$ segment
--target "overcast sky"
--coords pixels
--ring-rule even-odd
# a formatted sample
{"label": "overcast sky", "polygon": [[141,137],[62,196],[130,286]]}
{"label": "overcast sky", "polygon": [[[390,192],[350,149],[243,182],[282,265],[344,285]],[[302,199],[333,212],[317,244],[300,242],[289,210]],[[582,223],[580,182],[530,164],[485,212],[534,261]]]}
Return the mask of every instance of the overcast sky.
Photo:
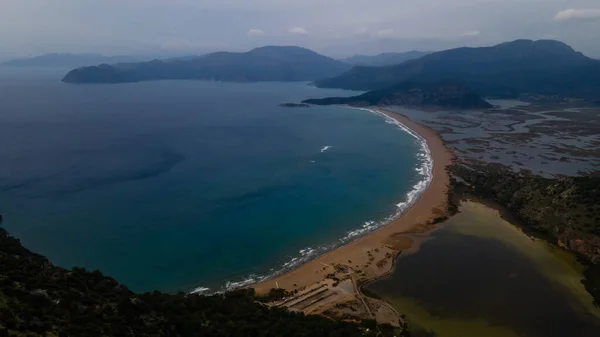
{"label": "overcast sky", "polygon": [[52,52],[95,52],[111,55],[186,55],[221,50],[242,51],[262,45],[300,45],[336,57],[358,53],[371,54],[388,51],[439,50],[461,46],[484,46],[520,38],[536,39],[551,38],[563,41],[591,56],[600,57],[600,0],[0,0],[0,59]]}

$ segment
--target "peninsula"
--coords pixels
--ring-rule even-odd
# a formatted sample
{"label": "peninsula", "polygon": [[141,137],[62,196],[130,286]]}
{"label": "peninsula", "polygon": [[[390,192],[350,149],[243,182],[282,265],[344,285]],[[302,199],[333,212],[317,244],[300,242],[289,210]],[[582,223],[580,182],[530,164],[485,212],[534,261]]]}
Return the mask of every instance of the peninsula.
{"label": "peninsula", "polygon": [[242,53],[228,52],[217,52],[201,56],[182,59],[164,60],[156,60],[139,63],[115,64],[111,65],[105,64],[75,69],[66,74],[62,81],[68,83],[123,83],[162,80],[208,80],[238,82],[278,81],[312,81],[322,78],[336,76],[350,69],[350,65],[319,54],[311,50],[299,47],[289,46],[266,46]]}
{"label": "peninsula", "polygon": [[407,106],[467,109],[484,109],[493,107],[487,102],[465,85],[459,82],[447,81],[432,83],[420,83],[412,81],[407,81],[385,89],[371,91],[361,95],[350,97],[335,97],[319,99],[309,99],[304,101],[304,103],[319,105],[336,105],[365,106],[387,106],[392,105]]}

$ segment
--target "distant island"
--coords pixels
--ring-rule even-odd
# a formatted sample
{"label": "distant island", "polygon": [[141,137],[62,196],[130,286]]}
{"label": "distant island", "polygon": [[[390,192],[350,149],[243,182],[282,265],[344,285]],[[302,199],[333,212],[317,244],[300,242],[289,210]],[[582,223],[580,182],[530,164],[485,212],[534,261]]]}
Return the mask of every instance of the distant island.
{"label": "distant island", "polygon": [[313,81],[318,79],[340,75],[352,67],[342,62],[319,54],[308,49],[290,46],[266,46],[242,53],[226,52],[217,52],[198,57],[170,60],[156,60],[148,62],[111,65],[106,64],[75,69],[69,72],[61,81],[69,83],[121,83],[171,79],[206,80],[237,82],[282,81]]}
{"label": "distant island", "polygon": [[463,47],[434,53],[393,66],[381,67],[356,67],[348,72],[336,77],[316,81],[314,85],[324,88],[338,88],[354,90],[375,90],[387,88],[407,80],[426,82],[432,82],[449,79],[464,82],[480,94],[489,97],[515,97],[522,93],[530,93],[597,98],[600,93],[600,62],[575,51],[569,46],[561,42],[552,40],[517,40],[490,47],[473,48]]}
{"label": "distant island", "polygon": [[0,64],[1,66],[18,67],[38,67],[61,68],[68,68],[88,66],[105,63],[115,63],[136,62],[140,61],[134,57],[126,56],[106,56],[98,54],[87,53],[83,54],[63,53],[51,53],[34,57],[17,59]]}
{"label": "distant island", "polygon": [[359,66],[372,66],[376,67],[381,66],[387,66],[400,64],[406,61],[419,58],[432,53],[428,51],[416,51],[412,51],[404,52],[393,52],[383,53],[376,55],[356,55],[347,58],[341,59],[341,61],[352,65]]}
{"label": "distant island", "polygon": [[310,107],[310,105],[305,103],[284,103],[279,105],[280,107],[293,108],[306,108]]}
{"label": "distant island", "polygon": [[335,97],[319,99],[310,99],[303,101],[303,103],[319,105],[341,105],[343,104],[355,106],[401,105],[406,106],[431,106],[448,108],[467,109],[479,109],[492,108],[493,106],[480,97],[477,93],[473,92],[468,86],[458,82],[447,81],[430,84],[411,81],[407,81],[385,89],[371,91],[361,95],[350,97]]}

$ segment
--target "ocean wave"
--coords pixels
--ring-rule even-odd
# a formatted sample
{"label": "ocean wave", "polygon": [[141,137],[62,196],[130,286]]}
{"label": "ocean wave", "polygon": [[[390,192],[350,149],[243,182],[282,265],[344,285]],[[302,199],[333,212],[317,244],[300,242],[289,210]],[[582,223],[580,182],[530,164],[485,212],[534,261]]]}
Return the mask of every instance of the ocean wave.
{"label": "ocean wave", "polygon": [[246,287],[253,284],[259,283],[267,279],[267,278],[271,276],[269,275],[262,276],[253,274],[240,281],[235,282],[229,281],[226,282],[224,290],[229,291],[237,289]]}
{"label": "ocean wave", "polygon": [[325,146],[319,151],[322,153],[323,153],[330,149],[331,148],[333,147],[329,145]]}
{"label": "ocean wave", "polygon": [[210,288],[204,287],[198,287],[188,293],[191,294],[202,294],[206,293],[210,291]]}
{"label": "ocean wave", "polygon": [[[309,247],[299,250],[298,255],[291,258],[286,262],[282,264],[278,270],[272,270],[268,275],[251,275],[237,282],[227,281],[223,289],[212,293],[220,293],[245,287],[276,277],[296,268],[332,250],[350,243],[353,241],[386,225],[402,216],[405,212],[417,202],[420,196],[429,186],[433,178],[433,158],[425,139],[415,132],[400,122],[382,113],[375,110],[363,108],[354,108],[359,110],[368,111],[384,117],[387,123],[395,125],[413,137],[419,142],[420,150],[417,154],[419,161],[419,166],[414,169],[422,177],[405,196],[405,200],[396,204],[396,212],[381,221],[365,221],[360,228],[348,232],[336,242],[318,247]],[[195,290],[190,293],[195,293],[206,294],[208,290],[201,292]],[[325,146],[321,152],[328,150],[332,146]],[[199,287],[198,289],[209,289],[207,288]]]}

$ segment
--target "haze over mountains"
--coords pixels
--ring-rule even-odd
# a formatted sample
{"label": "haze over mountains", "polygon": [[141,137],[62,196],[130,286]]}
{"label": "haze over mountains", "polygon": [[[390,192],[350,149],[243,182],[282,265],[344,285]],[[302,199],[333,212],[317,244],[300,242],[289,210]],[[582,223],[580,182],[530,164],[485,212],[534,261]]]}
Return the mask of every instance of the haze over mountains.
{"label": "haze over mountains", "polygon": [[76,83],[119,83],[171,79],[187,79],[244,82],[269,81],[308,81],[340,75],[352,67],[342,62],[319,54],[305,48],[289,46],[284,47],[276,46],[266,46],[242,53],[228,52],[217,52],[194,58],[188,58],[162,61],[158,60],[140,63],[95,66],[76,69],[71,71],[63,78],[63,82]]}
{"label": "haze over mountains", "polygon": [[419,58],[432,53],[428,51],[410,51],[406,52],[400,52],[402,53],[394,52],[383,53],[376,55],[356,55],[345,59],[341,59],[343,62],[357,66],[384,66],[395,65],[400,64],[406,61]]}
{"label": "haze over mountains", "polygon": [[479,93],[488,96],[513,96],[524,92],[570,96],[593,97],[600,94],[600,62],[575,51],[569,46],[561,42],[552,40],[517,40],[490,47],[470,48],[464,47],[433,53],[417,59],[408,61],[399,65],[383,67],[355,67],[350,71],[334,78],[319,80],[315,83],[318,87],[339,88],[357,90],[373,90],[386,88],[407,80],[413,80],[423,82],[432,82],[449,79],[462,81]]}
{"label": "haze over mountains", "polygon": [[2,66],[23,67],[58,67],[72,68],[95,65],[105,63],[139,62],[139,60],[130,56],[106,56],[98,54],[88,53],[83,54],[61,53],[51,53],[34,57],[17,59],[1,63]]}
{"label": "haze over mountains", "polygon": [[[110,65],[105,64],[74,69],[63,78],[64,83],[119,83],[171,79],[188,79],[245,82],[268,81],[313,81],[317,87],[337,88],[368,91],[388,88],[409,80],[421,83],[434,83],[447,80],[463,83],[483,96],[514,97],[521,93],[529,93],[594,98],[600,95],[600,61],[588,57],[561,42],[552,40],[518,40],[489,47],[470,48],[464,47],[426,54],[426,52],[389,53],[372,56],[358,56],[340,61],[301,47],[266,46],[241,53],[229,52],[218,52],[196,57]],[[385,66],[351,66],[348,62],[376,64],[391,62],[401,62],[400,64]]]}

